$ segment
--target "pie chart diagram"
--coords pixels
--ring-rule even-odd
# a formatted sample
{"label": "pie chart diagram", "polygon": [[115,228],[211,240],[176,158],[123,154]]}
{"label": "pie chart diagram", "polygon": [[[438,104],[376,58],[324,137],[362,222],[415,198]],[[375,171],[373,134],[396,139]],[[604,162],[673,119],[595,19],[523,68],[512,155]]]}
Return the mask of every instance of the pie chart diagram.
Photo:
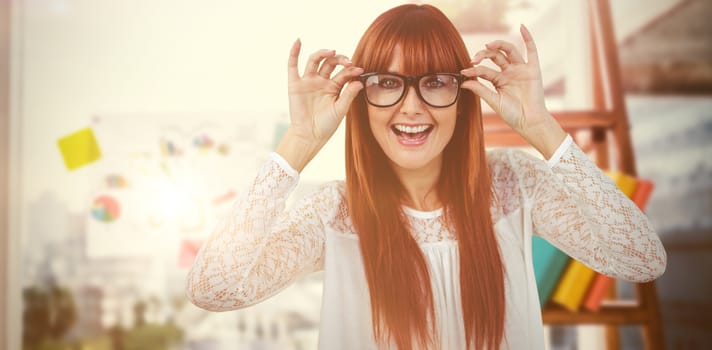
{"label": "pie chart diagram", "polygon": [[112,222],[119,218],[121,212],[121,208],[119,202],[114,198],[105,194],[94,199],[91,210],[91,214],[93,218],[101,222],[105,222],[107,223]]}

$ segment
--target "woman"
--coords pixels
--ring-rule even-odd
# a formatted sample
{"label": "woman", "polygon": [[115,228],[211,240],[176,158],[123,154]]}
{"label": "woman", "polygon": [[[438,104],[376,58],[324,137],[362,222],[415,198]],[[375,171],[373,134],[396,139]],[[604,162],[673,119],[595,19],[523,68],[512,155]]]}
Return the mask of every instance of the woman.
{"label": "woman", "polygon": [[[187,293],[194,304],[209,310],[231,310],[255,304],[277,293],[302,275],[317,270],[326,270],[320,331],[320,349],[420,348],[424,349],[543,348],[543,329],[531,259],[531,234],[537,234],[599,272],[635,282],[651,281],[664,273],[666,253],[647,219],[585,155],[572,141],[546,109],[535,45],[527,29],[520,28],[528,51],[526,61],[510,42],[493,41],[471,59],[457,30],[440,11],[429,5],[403,5],[383,13],[367,30],[353,54],[353,62],[329,49],[312,53],[301,76],[297,69],[300,41],[291,48],[288,71],[291,126],[250,187],[236,204],[232,215],[219,225],[199,254],[187,279]],[[335,131],[346,114],[346,181],[328,183],[301,201],[293,210],[283,211],[286,198],[298,182],[298,175]],[[542,161],[514,150],[485,151],[479,97],[485,100],[504,120],[548,160]],[[485,58],[494,62],[500,70],[478,66]],[[493,83],[494,91],[477,81],[478,77]]]}

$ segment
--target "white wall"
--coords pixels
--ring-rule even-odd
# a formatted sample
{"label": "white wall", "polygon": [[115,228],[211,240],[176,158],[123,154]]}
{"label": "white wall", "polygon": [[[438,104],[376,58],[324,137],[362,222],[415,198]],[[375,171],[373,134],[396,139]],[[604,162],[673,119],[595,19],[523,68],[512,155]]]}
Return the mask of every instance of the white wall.
{"label": "white wall", "polygon": [[[20,275],[23,252],[37,250],[39,243],[31,239],[31,228],[55,215],[51,213],[31,212],[31,205],[49,192],[73,213],[86,212],[86,200],[89,189],[88,167],[67,172],[56,143],[59,138],[89,125],[92,115],[152,115],[203,113],[212,115],[238,113],[250,118],[249,110],[287,118],[286,72],[287,55],[294,40],[299,37],[303,43],[302,66],[309,54],[317,49],[329,48],[350,56],[360,36],[376,15],[393,6],[395,1],[343,2],[316,0],[292,2],[214,0],[200,1],[153,0],[17,0],[12,3],[13,32],[12,37],[12,157],[11,236],[15,255],[10,281],[11,306],[7,342],[9,348],[19,348],[21,323],[20,288],[24,277]],[[343,130],[334,139],[304,172],[302,178],[313,181],[343,177]],[[67,228],[57,227],[57,235],[62,235]]]}
{"label": "white wall", "polygon": [[[369,2],[357,6],[337,5],[333,1],[273,2],[217,0],[206,1],[140,0],[116,1],[76,0],[31,0],[21,2],[21,84],[22,181],[23,197],[30,200],[49,188],[70,202],[70,210],[82,209],[86,183],[81,170],[67,172],[56,148],[56,139],[87,125],[92,115],[137,113],[269,111],[278,115],[287,113],[286,82],[286,60],[291,43],[299,36],[304,44],[302,64],[310,52],[320,48],[332,48],[350,56],[360,35],[376,14],[391,6],[392,2]],[[337,175],[331,168],[342,170],[342,166],[331,165],[314,173]]]}

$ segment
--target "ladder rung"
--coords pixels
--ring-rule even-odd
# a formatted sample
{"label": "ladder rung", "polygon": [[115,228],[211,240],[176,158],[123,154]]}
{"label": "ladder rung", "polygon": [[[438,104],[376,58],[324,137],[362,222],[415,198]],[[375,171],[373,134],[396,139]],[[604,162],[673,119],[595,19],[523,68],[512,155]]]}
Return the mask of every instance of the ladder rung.
{"label": "ladder rung", "polygon": [[[551,113],[564,129],[568,131],[574,130],[598,128],[610,128],[615,124],[615,120],[621,117],[612,111],[562,111]],[[498,115],[490,113],[483,114],[483,123],[485,133],[510,133],[514,132]]]}
{"label": "ladder rung", "polygon": [[602,305],[598,312],[583,311],[573,312],[564,309],[552,308],[547,308],[542,312],[543,322],[546,324],[636,324],[647,323],[651,317],[650,313],[635,303],[621,303],[614,305]]}

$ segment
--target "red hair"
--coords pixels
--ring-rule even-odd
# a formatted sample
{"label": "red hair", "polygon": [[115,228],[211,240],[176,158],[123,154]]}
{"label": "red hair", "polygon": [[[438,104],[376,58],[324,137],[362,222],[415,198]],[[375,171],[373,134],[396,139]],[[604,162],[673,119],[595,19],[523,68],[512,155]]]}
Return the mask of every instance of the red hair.
{"label": "red hair", "polygon": [[[369,127],[366,101],[362,91],[348,110],[346,126],[346,178],[349,212],[358,236],[370,293],[373,331],[377,342],[382,345],[393,343],[400,349],[437,347],[434,305],[427,263],[419,246],[410,232],[408,220],[401,206],[404,190],[390,165],[389,160],[376,141]],[[454,134],[443,152],[442,170],[437,186],[438,195],[444,206],[444,214],[448,227],[457,234],[460,266],[460,284],[467,348],[474,344],[475,349],[499,347],[504,331],[504,271],[490,213],[492,196],[491,179],[486,159],[479,98],[463,89],[457,104],[457,119]],[[388,70],[395,47],[402,49],[404,75],[428,72],[458,72],[469,65],[470,57],[459,33],[445,15],[433,6],[408,4],[393,8],[379,16],[366,31],[355,50],[352,61],[367,72]]]}

